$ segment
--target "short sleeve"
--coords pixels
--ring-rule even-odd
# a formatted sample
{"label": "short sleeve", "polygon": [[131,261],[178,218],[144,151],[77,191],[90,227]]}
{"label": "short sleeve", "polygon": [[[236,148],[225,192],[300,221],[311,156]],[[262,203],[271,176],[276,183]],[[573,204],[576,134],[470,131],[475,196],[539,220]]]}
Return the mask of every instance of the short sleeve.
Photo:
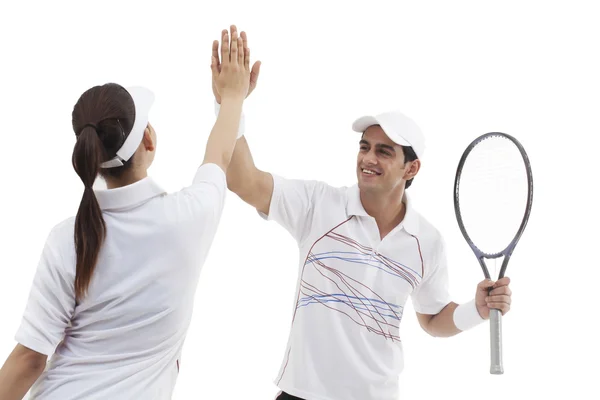
{"label": "short sleeve", "polygon": [[411,298],[415,311],[422,314],[428,314],[433,315],[437,314],[450,302],[449,283],[449,279],[444,240],[440,237],[434,247],[434,252],[431,258],[431,262],[429,266],[425,265],[425,275],[423,280],[411,294]]}
{"label": "short sleeve", "polygon": [[199,167],[194,177],[192,184],[181,191],[188,197],[192,199],[192,212],[203,219],[208,215],[213,216],[212,221],[217,224],[223,211],[227,189],[226,176],[224,172],[218,165],[211,163],[207,163]]}
{"label": "short sleeve", "polygon": [[74,276],[66,272],[67,268],[60,256],[61,239],[64,239],[54,231],[49,236],[44,247],[34,278],[23,317],[15,338],[20,344],[42,354],[49,356],[53,354],[56,348],[63,339],[66,329],[69,325],[74,311],[75,305]]}
{"label": "short sleeve", "polygon": [[258,213],[265,219],[276,222],[287,230],[294,238],[298,243],[302,243],[308,236],[311,229],[316,204],[321,198],[326,186],[323,182],[291,179],[286,179],[273,174],[273,191],[268,216]]}

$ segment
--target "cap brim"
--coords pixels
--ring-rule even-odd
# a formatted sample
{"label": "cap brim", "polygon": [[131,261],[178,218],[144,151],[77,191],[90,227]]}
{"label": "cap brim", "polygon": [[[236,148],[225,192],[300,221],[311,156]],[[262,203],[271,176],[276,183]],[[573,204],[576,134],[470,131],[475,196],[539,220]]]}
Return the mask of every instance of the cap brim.
{"label": "cap brim", "polygon": [[142,87],[129,87],[125,89],[131,96],[133,100],[135,108],[135,118],[133,126],[129,134],[121,147],[116,153],[114,158],[101,164],[101,168],[112,168],[121,166],[131,158],[137,149],[142,140],[144,132],[148,124],[148,118],[150,110],[154,102],[155,97],[153,92],[146,88]]}
{"label": "cap brim", "polygon": [[135,105],[136,115],[136,120],[139,120],[143,125],[145,120],[147,125],[147,118],[155,99],[154,93],[148,89],[143,87],[129,87],[126,89],[132,97]]}
{"label": "cap brim", "polygon": [[389,130],[387,130],[385,124],[380,121],[374,116],[364,116],[359,118],[353,123],[352,128],[355,132],[363,133],[371,126],[375,125],[379,125],[390,139],[395,143],[401,146],[411,146],[410,143],[403,138],[399,136],[395,135],[393,137],[388,134]]}

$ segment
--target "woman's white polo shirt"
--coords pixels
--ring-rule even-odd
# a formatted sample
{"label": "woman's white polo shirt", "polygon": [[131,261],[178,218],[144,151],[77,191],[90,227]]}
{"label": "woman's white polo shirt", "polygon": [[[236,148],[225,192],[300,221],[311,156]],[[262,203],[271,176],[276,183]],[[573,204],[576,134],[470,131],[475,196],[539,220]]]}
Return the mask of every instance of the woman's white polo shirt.
{"label": "woman's white polo shirt", "polygon": [[192,314],[193,301],[200,271],[212,243],[223,209],[226,191],[226,179],[223,170],[215,164],[205,164],[199,168],[191,186],[169,195],[149,177],[126,187],[95,191],[107,228],[107,234],[87,294],[80,303],[75,303],[74,290],[75,270],[74,217],[56,226],[49,235],[40,260],[16,340],[23,345],[51,357],[46,370],[31,389],[31,399],[170,399],[178,374],[181,351]]}

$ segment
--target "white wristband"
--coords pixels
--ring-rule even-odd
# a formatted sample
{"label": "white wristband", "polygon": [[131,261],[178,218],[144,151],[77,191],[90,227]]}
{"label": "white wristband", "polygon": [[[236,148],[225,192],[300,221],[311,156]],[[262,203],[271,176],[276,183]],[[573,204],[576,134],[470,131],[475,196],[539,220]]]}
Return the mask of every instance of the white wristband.
{"label": "white wristband", "polygon": [[[239,125],[237,139],[241,138],[244,134],[245,126],[245,122],[244,113],[242,112]],[[215,105],[215,115],[218,116],[219,114],[220,108],[220,104],[216,102],[216,99],[214,103]]]}
{"label": "white wristband", "polygon": [[472,328],[476,326],[485,321],[480,315],[478,311],[477,311],[475,299],[474,299],[469,302],[464,304],[459,305],[455,310],[453,314],[453,320],[455,325],[459,330],[464,331]]}

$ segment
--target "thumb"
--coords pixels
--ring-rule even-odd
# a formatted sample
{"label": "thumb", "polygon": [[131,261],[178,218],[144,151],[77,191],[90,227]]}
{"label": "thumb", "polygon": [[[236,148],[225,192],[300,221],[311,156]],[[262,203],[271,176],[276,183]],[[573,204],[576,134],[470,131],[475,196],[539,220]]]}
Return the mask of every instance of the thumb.
{"label": "thumb", "polygon": [[250,78],[252,83],[255,84],[256,84],[257,81],[259,76],[261,64],[261,61],[256,61],[253,65],[251,70],[251,74]]}
{"label": "thumb", "polygon": [[492,287],[495,283],[495,282],[490,279],[485,279],[485,280],[480,282],[478,285],[478,289],[483,290],[485,290]]}

